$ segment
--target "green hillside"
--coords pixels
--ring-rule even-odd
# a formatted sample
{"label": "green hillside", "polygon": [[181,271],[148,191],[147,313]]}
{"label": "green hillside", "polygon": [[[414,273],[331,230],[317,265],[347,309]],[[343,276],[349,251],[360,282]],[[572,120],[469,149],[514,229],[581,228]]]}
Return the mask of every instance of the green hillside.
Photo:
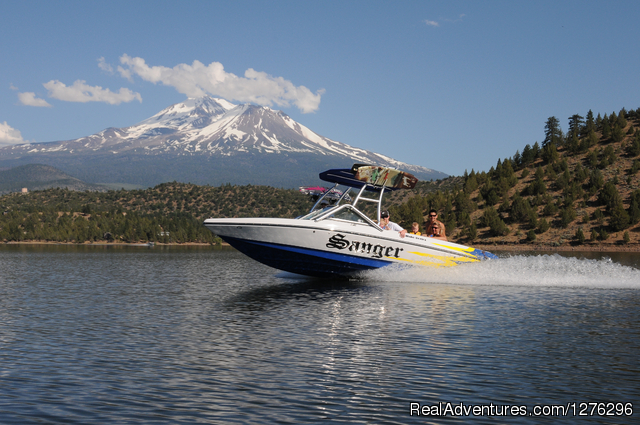
{"label": "green hillside", "polygon": [[426,195],[418,194],[392,208],[398,221],[407,229],[412,221],[424,222],[430,207],[440,211],[439,219],[445,223],[450,240],[471,244],[491,244],[565,246],[589,246],[618,245],[637,246],[640,241],[640,125],[640,109],[627,111],[623,108],[620,112],[594,116],[590,110],[585,117],[576,114],[569,118],[568,132],[563,134],[557,117],[550,117],[545,124],[545,140],[525,146],[511,157],[500,160],[487,172],[466,172],[461,181],[453,189],[436,191]]}
{"label": "green hillside", "polygon": [[294,217],[307,212],[311,205],[310,200],[295,190],[277,189],[265,186],[199,186],[172,182],[163,184],[147,190],[122,190],[103,192],[82,192],[63,189],[50,189],[23,194],[17,193],[0,197],[0,241],[17,241],[92,242],[115,241],[133,243],[150,241],[164,243],[213,243],[218,242],[209,231],[202,226],[202,221],[209,217]]}

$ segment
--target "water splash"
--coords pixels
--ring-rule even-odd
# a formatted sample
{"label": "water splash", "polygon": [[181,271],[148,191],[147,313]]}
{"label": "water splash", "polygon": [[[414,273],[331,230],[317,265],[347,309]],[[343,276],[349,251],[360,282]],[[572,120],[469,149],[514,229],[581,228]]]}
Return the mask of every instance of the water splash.
{"label": "water splash", "polygon": [[554,254],[532,256],[516,255],[496,260],[484,261],[480,263],[465,264],[449,268],[407,268],[387,267],[363,273],[362,278],[369,281],[415,282],[424,282],[473,285],[532,286],[588,287],[595,288],[627,288],[640,289],[640,270],[614,262],[608,257],[599,260],[567,257]]}

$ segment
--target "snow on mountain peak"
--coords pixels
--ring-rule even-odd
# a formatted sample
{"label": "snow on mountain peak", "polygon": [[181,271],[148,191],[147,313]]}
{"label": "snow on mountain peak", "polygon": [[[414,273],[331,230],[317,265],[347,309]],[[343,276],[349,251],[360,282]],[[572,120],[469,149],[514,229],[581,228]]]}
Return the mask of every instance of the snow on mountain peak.
{"label": "snow on mountain peak", "polygon": [[323,156],[334,156],[338,159],[349,159],[356,162],[386,165],[411,171],[432,170],[403,163],[382,155],[326,138],[295,121],[281,111],[251,104],[236,105],[223,99],[207,96],[198,98],[189,98],[182,102],[169,106],[148,119],[126,128],[109,128],[93,135],[74,140],[31,145],[29,152],[35,153],[56,152],[106,152],[117,154],[140,152],[144,155],[156,155],[160,154],[181,155],[227,156],[251,152],[258,154],[309,154]]}
{"label": "snow on mountain peak", "polygon": [[208,96],[198,98],[189,98],[185,101],[168,107],[151,117],[129,128],[153,128],[162,127],[177,130],[183,129],[186,127],[203,127],[210,123],[212,118],[218,117],[231,109],[237,106],[223,99],[215,98]]}

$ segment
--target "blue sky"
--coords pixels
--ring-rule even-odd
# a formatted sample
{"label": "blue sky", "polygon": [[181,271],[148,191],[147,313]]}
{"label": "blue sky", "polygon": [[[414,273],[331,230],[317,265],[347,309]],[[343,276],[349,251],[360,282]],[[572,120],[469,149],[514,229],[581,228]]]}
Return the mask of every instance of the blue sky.
{"label": "blue sky", "polygon": [[640,107],[640,39],[638,31],[639,1],[317,1],[0,1],[0,142],[73,140],[108,128],[131,126],[194,93],[205,92],[238,103],[250,101],[281,110],[319,134],[335,140],[454,175],[473,169],[487,171],[501,158],[509,157],[526,145],[543,140],[546,118],[556,116],[566,132],[568,117],[574,114],[604,113]]}

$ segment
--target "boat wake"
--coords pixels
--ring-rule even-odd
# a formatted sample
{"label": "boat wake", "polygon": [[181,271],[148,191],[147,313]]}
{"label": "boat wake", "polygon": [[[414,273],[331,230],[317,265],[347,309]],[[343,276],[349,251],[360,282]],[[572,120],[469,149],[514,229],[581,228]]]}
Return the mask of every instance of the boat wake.
{"label": "boat wake", "polygon": [[361,278],[366,281],[414,282],[472,285],[521,286],[542,287],[546,286],[607,288],[611,289],[626,288],[640,289],[640,270],[614,262],[610,258],[592,259],[565,257],[554,254],[532,256],[516,255],[493,261],[486,261],[445,268],[400,268],[392,266],[362,273]]}

